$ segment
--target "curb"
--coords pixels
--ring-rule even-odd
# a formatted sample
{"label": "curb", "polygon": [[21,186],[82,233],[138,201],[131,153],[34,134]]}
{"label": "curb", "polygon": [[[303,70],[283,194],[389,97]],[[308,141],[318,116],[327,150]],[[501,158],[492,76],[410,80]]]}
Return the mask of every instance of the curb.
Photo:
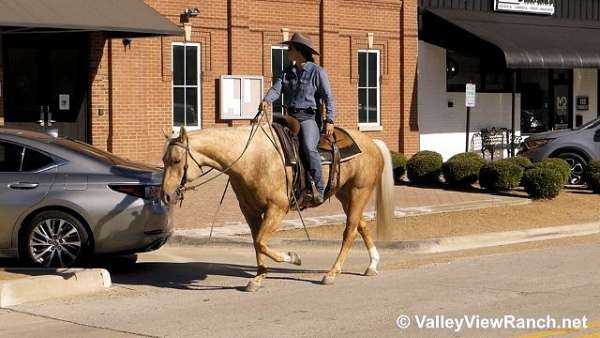
{"label": "curb", "polygon": [[[600,222],[589,223],[561,226],[528,229],[503,232],[496,232],[472,235],[438,238],[422,240],[375,242],[380,249],[389,249],[408,253],[421,254],[428,254],[477,249],[523,243],[600,234]],[[175,235],[171,244],[196,245],[219,244],[246,246],[252,246],[251,239],[236,237],[223,237],[209,241],[208,238],[186,237],[182,235]],[[337,247],[341,246],[341,240],[292,240],[280,239],[272,241],[273,244],[288,245],[300,245],[318,247]],[[354,246],[364,248],[362,240],[356,239]]]}
{"label": "curb", "polygon": [[51,269],[29,268],[12,268],[0,270],[11,273],[31,275],[27,277],[0,281],[0,308],[13,306],[24,303],[42,301],[50,299],[79,295],[100,291],[110,287],[111,283],[110,273],[104,269]]}

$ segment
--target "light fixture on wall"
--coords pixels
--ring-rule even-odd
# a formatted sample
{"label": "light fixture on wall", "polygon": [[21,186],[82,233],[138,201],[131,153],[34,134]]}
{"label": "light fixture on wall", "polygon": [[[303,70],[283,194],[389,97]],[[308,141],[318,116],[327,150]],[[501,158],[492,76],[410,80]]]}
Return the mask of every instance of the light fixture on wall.
{"label": "light fixture on wall", "polygon": [[367,32],[368,49],[372,49],[373,47],[374,38],[374,34],[370,32],[368,34]]}
{"label": "light fixture on wall", "polygon": [[192,17],[197,17],[200,13],[199,9],[197,8],[187,8],[184,12],[183,14],[187,17],[189,18]]}
{"label": "light fixture on wall", "polygon": [[289,29],[287,28],[283,28],[281,29],[282,35],[283,42],[284,41],[288,41],[289,39]]}
{"label": "light fixture on wall", "polygon": [[129,38],[124,38],[123,37],[122,42],[125,48],[131,48],[131,46],[132,40]]}
{"label": "light fixture on wall", "polygon": [[183,23],[184,33],[184,39],[186,42],[191,41],[192,31],[192,26],[189,19],[193,17],[197,17],[200,13],[200,10],[197,8],[186,8],[180,16],[180,22]]}

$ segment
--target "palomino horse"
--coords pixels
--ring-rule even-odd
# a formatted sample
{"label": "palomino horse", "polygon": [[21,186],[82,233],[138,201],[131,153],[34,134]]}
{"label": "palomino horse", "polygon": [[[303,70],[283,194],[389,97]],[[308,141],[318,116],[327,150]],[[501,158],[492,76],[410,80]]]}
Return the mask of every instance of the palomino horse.
{"label": "palomino horse", "polygon": [[[279,263],[285,262],[301,266],[301,260],[295,252],[281,253],[270,248],[267,243],[269,236],[279,228],[282,220],[290,209],[290,184],[292,177],[291,167],[286,168],[282,162],[279,140],[270,133],[268,124],[260,124],[253,127],[225,128],[213,128],[188,133],[182,127],[179,137],[168,140],[164,156],[164,175],[162,183],[162,200],[168,204],[178,203],[183,185],[203,175],[202,165],[229,174],[231,184],[252,234],[258,267],[257,274],[246,286],[246,291],[257,291],[267,275],[266,256]],[[393,184],[391,158],[388,148],[383,142],[371,139],[359,131],[348,131],[362,150],[362,154],[341,165],[339,184],[335,195],[340,201],[347,216],[342,246],[335,263],[322,279],[323,284],[332,284],[336,276],[341,273],[343,264],[355,239],[357,231],[362,237],[370,255],[370,263],[364,274],[368,276],[376,275],[380,257],[363,218],[363,213],[376,187],[377,232],[380,237],[390,225],[392,220],[392,190]],[[323,177],[328,177],[328,169],[324,168]]]}

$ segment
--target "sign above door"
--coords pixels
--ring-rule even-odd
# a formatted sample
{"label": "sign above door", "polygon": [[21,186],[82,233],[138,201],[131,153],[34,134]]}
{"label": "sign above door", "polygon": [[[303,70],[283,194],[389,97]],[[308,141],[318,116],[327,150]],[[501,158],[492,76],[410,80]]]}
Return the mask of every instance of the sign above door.
{"label": "sign above door", "polygon": [[555,11],[555,0],[494,0],[494,11],[513,12],[535,14],[554,15]]}

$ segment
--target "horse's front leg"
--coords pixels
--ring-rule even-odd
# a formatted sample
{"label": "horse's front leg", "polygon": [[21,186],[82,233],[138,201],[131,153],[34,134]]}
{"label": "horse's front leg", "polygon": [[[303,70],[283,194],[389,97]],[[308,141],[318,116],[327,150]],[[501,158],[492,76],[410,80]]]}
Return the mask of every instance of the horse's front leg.
{"label": "horse's front leg", "polygon": [[343,236],[342,246],[334,264],[322,280],[322,284],[333,284],[337,275],[342,272],[342,268],[345,260],[347,257],[355,239],[360,222],[362,221],[362,215],[371,195],[372,188],[352,188],[349,195],[349,199],[345,208],[347,216],[346,227]]}
{"label": "horse's front leg", "polygon": [[263,280],[266,278],[267,274],[266,264],[264,264],[264,256],[266,255],[275,261],[280,263],[285,262],[297,265],[301,265],[301,259],[295,252],[281,253],[270,248],[267,244],[269,236],[277,230],[282,220],[286,213],[284,209],[274,206],[268,208],[256,232],[253,229],[253,237],[257,260],[258,268],[257,276],[252,279],[247,285],[245,290],[251,292],[257,291],[262,285]]}

